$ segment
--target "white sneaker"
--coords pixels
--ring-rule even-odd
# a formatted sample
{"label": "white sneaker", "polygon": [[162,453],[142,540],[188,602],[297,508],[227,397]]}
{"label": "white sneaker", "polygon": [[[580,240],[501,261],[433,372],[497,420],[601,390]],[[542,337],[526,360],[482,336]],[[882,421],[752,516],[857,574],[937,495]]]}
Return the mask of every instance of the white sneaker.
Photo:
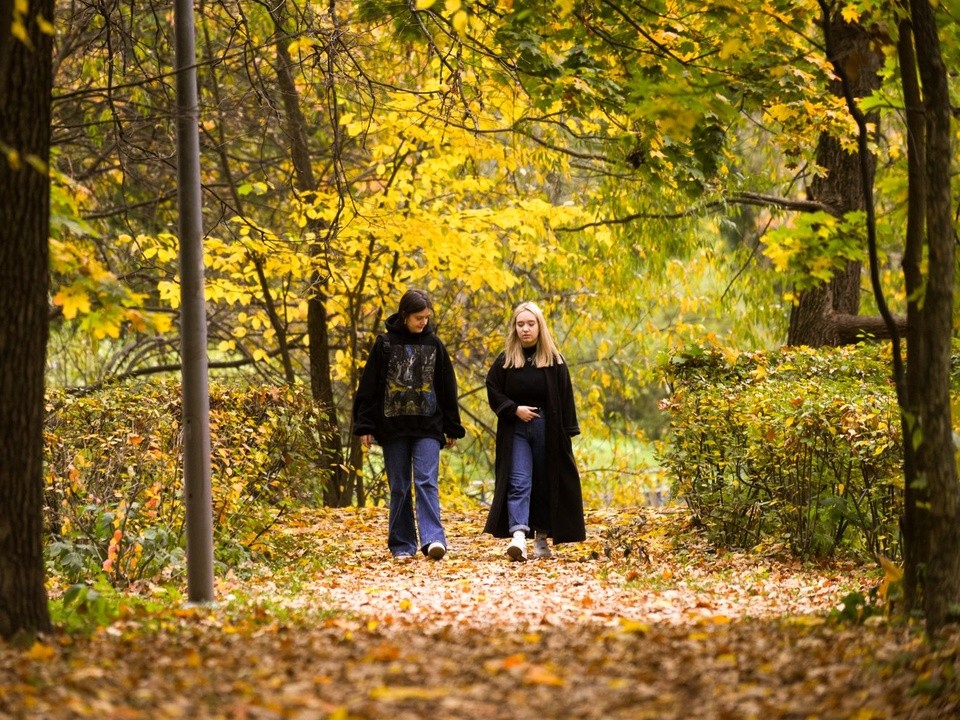
{"label": "white sneaker", "polygon": [[440,560],[445,556],[446,550],[445,546],[439,542],[432,542],[427,549],[427,555],[434,560]]}
{"label": "white sneaker", "polygon": [[514,533],[513,537],[508,546],[506,552],[508,556],[511,560],[521,562],[526,561],[527,557],[526,542],[525,532],[519,531]]}
{"label": "white sneaker", "polygon": [[539,558],[550,558],[552,555],[551,549],[548,543],[548,539],[546,535],[536,530],[535,532],[533,547],[534,553],[534,557]]}

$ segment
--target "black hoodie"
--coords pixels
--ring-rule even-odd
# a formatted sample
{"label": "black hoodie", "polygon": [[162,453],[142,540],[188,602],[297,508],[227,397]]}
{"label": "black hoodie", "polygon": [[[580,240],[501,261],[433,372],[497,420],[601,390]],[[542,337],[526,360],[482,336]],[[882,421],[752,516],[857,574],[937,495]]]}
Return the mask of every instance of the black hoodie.
{"label": "black hoodie", "polygon": [[353,404],[353,434],[359,436],[372,434],[380,445],[399,437],[434,437],[444,444],[447,437],[460,439],[466,435],[459,416],[457,384],[452,363],[443,344],[428,325],[421,333],[410,333],[395,312],[386,321],[387,332],[377,337],[364,368]]}

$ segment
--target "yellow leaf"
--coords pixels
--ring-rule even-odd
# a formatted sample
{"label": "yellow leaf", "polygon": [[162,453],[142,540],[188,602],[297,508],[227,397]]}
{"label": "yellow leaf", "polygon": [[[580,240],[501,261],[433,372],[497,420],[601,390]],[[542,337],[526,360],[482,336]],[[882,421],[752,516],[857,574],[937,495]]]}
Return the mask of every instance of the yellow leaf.
{"label": "yellow leaf", "polygon": [[523,679],[526,684],[553,686],[563,686],[566,682],[556,674],[543,666],[537,665],[532,665],[527,671]]}
{"label": "yellow leaf", "polygon": [[431,688],[419,686],[399,686],[397,687],[379,687],[371,690],[370,695],[373,699],[390,702],[391,701],[398,701],[415,700],[419,699],[426,700],[446,697],[450,694],[450,690],[446,688]]}
{"label": "yellow leaf", "polygon": [[853,4],[846,4],[841,11],[841,14],[844,20],[848,23],[856,23],[859,21],[860,17],[859,9]]}
{"label": "yellow leaf", "polygon": [[885,574],[885,579],[889,582],[897,582],[901,580],[903,576],[903,570],[890,559],[882,555],[878,557]]}
{"label": "yellow leaf", "polygon": [[620,627],[623,632],[634,634],[647,634],[650,628],[648,624],[639,621],[622,618],[620,620]]}
{"label": "yellow leaf", "polygon": [[787,618],[787,621],[794,625],[805,627],[815,627],[824,624],[825,618],[811,615],[804,615],[802,616],[795,616]]}
{"label": "yellow leaf", "polygon": [[720,51],[719,56],[722,59],[726,59],[737,56],[741,53],[742,43],[737,37],[731,35],[723,44]]}
{"label": "yellow leaf", "polygon": [[39,642],[35,642],[28,651],[24,653],[24,657],[29,660],[44,661],[49,660],[55,657],[56,653],[55,649],[51,646]]}
{"label": "yellow leaf", "polygon": [[86,290],[75,286],[70,286],[62,289],[54,297],[54,303],[62,307],[64,317],[69,320],[75,318],[81,312],[85,314],[90,312],[91,306],[89,295]]}

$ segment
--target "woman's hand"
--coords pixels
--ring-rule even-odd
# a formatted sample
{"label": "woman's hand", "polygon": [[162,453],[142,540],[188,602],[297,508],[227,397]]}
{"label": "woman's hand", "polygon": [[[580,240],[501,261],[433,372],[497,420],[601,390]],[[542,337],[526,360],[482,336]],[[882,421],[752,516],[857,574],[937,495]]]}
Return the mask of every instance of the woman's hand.
{"label": "woman's hand", "polygon": [[374,436],[369,434],[360,436],[361,444],[362,442],[363,447],[369,449],[374,442]]}
{"label": "woman's hand", "polygon": [[537,412],[538,408],[527,406],[518,406],[516,412],[515,411],[516,416],[524,422],[529,422],[533,419],[541,417]]}

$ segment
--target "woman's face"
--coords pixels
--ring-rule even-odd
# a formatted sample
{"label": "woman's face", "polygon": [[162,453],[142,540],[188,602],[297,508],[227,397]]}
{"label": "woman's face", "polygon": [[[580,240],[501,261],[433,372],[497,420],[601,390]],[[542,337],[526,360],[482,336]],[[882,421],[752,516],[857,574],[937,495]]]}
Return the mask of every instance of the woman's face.
{"label": "woman's face", "polygon": [[532,347],[536,345],[539,337],[539,326],[536,316],[528,310],[524,310],[517,315],[515,323],[515,328],[522,347],[527,348]]}
{"label": "woman's face", "polygon": [[406,316],[405,323],[406,328],[410,333],[418,334],[422,332],[428,324],[433,312],[429,307]]}

